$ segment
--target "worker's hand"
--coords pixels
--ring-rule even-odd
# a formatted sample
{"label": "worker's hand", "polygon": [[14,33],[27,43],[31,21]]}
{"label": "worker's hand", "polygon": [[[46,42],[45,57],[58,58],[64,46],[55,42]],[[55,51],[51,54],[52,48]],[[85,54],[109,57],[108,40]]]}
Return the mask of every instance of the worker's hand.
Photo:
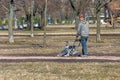
{"label": "worker's hand", "polygon": [[78,41],[78,37],[80,36],[76,35],[76,37],[75,41]]}
{"label": "worker's hand", "polygon": [[77,38],[80,36],[76,35],[76,39]]}

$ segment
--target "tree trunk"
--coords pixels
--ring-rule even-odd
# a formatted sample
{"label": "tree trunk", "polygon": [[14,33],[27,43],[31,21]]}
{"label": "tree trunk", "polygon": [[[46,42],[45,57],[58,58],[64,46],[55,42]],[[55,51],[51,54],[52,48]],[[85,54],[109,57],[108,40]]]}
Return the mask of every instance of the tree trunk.
{"label": "tree trunk", "polygon": [[14,5],[10,4],[10,10],[9,21],[9,25],[8,29],[9,35],[8,33],[9,37],[9,41],[10,43],[14,43],[13,30],[12,26],[13,22],[13,6]]}
{"label": "tree trunk", "polygon": [[14,11],[14,23],[15,29],[19,28],[17,26],[17,20],[16,15],[16,11]]}
{"label": "tree trunk", "polygon": [[31,2],[31,26],[30,24],[31,28],[31,37],[34,37],[34,33],[33,20],[33,12],[34,4],[34,0]]}
{"label": "tree trunk", "polygon": [[43,16],[45,16],[44,12],[41,12],[41,29],[42,27],[42,30],[45,25],[45,17]]}
{"label": "tree trunk", "polygon": [[47,0],[46,1],[44,14],[44,32],[43,43],[43,47],[46,47],[46,32],[47,20]]}
{"label": "tree trunk", "polygon": [[96,15],[97,19],[97,23],[96,34],[96,41],[99,42],[101,41],[100,32],[100,10]]}
{"label": "tree trunk", "polygon": [[30,30],[31,28],[31,14],[27,13],[29,14],[26,14],[27,22],[27,26],[28,24],[27,30]]}
{"label": "tree trunk", "polygon": [[79,18],[76,14],[75,19],[75,28],[79,27],[78,26],[79,20]]}

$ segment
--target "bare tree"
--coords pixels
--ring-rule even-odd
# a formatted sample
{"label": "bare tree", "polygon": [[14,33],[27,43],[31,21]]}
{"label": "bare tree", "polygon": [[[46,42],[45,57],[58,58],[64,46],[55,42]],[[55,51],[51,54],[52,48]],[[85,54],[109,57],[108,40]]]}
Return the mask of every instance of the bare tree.
{"label": "bare tree", "polygon": [[45,19],[45,16],[44,18],[45,14],[44,15],[45,7],[45,0],[35,0],[34,11],[33,15],[34,14],[35,15],[39,15],[41,19],[41,26],[44,27],[45,25],[45,21],[44,23]]}
{"label": "bare tree", "polygon": [[33,22],[34,24],[33,18],[33,14],[34,4],[34,0],[32,0],[31,3],[31,23],[30,21],[31,25],[31,37],[34,37],[34,33],[33,30],[34,32],[34,27]]}
{"label": "bare tree", "polygon": [[9,25],[8,29],[9,33],[9,42],[12,43],[14,42],[13,31],[13,26],[12,28],[13,24],[13,17],[14,7],[13,9],[14,1],[12,0],[10,2],[10,10],[9,21]]}
{"label": "bare tree", "polygon": [[100,0],[96,0],[95,3],[96,3],[95,7],[96,9],[96,13],[97,23],[96,36],[96,40],[97,42],[101,41],[100,32],[100,18],[101,6],[102,4]]}
{"label": "bare tree", "polygon": [[95,6],[96,14],[97,22],[96,35],[96,41],[99,42],[101,41],[100,28],[100,17],[101,9],[106,5],[104,4],[109,3],[110,0],[95,0]]}
{"label": "bare tree", "polygon": [[87,10],[89,6],[89,4],[91,0],[69,0],[70,3],[72,8],[73,8],[74,13],[76,21],[76,27],[78,23],[78,17],[80,13],[86,13]]}
{"label": "bare tree", "polygon": [[48,8],[47,13],[48,17],[51,17],[54,22],[53,23],[59,18],[59,19],[62,18],[63,18],[62,11],[63,6],[61,0],[48,0]]}
{"label": "bare tree", "polygon": [[0,18],[7,18],[9,13],[9,6],[10,8],[9,3],[7,0],[1,0],[0,3]]}

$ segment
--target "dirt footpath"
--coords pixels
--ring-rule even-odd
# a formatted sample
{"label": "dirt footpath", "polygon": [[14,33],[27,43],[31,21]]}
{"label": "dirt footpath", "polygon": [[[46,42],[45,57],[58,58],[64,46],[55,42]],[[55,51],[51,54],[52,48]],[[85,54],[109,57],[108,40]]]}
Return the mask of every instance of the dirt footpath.
{"label": "dirt footpath", "polygon": [[50,61],[59,62],[120,62],[120,56],[94,56],[80,57],[62,57],[48,56],[0,56],[0,62],[36,62],[47,61],[52,62]]}

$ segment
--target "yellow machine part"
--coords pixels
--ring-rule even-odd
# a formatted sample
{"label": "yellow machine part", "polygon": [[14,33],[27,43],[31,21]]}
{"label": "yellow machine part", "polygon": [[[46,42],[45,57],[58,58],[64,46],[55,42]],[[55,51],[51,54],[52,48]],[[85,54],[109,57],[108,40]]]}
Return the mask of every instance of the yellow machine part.
{"label": "yellow machine part", "polygon": [[117,20],[120,20],[120,17],[117,17]]}
{"label": "yellow machine part", "polygon": [[119,11],[120,9],[120,8],[115,8],[115,10]]}
{"label": "yellow machine part", "polygon": [[[116,17],[118,18],[111,17],[110,21],[111,19],[111,25],[113,25],[115,19],[116,20],[120,20],[120,16]],[[120,8],[115,8],[116,11],[120,11]]]}

